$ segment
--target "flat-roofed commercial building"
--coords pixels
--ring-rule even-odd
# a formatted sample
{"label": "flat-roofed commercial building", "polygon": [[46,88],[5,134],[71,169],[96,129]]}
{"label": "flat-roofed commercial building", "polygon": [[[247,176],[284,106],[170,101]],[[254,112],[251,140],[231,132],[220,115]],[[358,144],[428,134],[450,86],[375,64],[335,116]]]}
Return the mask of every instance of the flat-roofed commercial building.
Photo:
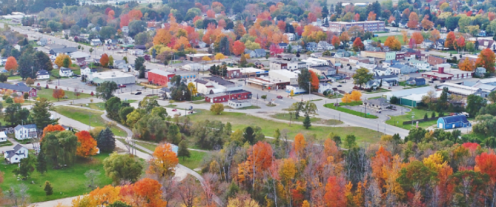
{"label": "flat-roofed commercial building", "polygon": [[385,28],[385,22],[383,21],[361,21],[357,22],[329,22],[329,30],[333,32],[342,32],[344,27],[344,31],[346,31],[351,27],[356,26],[361,27],[364,31],[375,32],[382,32],[386,31]]}

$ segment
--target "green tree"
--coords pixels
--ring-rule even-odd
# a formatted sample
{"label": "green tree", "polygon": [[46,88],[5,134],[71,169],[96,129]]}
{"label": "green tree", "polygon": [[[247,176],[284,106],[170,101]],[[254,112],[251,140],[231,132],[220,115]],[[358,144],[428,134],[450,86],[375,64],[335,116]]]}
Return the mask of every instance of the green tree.
{"label": "green tree", "polygon": [[20,160],[19,168],[15,168],[12,173],[22,176],[23,181],[24,180],[27,179],[31,173],[35,170],[34,165],[36,161],[35,157],[29,156],[28,157]]}
{"label": "green tree", "polygon": [[115,148],[115,140],[114,135],[110,129],[110,128],[107,127],[105,130],[101,131],[97,139],[97,146],[100,150],[102,152],[112,152]]}
{"label": "green tree", "polygon": [[138,78],[145,78],[145,74],[146,68],[144,65],[140,67],[139,70],[139,74]]}
{"label": "green tree", "polygon": [[71,62],[69,57],[65,57],[67,58],[64,58],[62,66],[67,68],[70,67],[70,62]]}
{"label": "green tree", "polygon": [[304,125],[305,129],[309,129],[311,126],[311,122],[310,118],[308,114],[307,115],[306,113],[305,118],[303,122],[303,127]]}
{"label": "green tree", "polygon": [[58,122],[58,119],[54,120],[50,118],[51,116],[51,112],[50,114],[49,110],[52,105],[46,98],[40,98],[39,101],[36,101],[32,109],[31,114],[33,121],[39,129],[43,129],[50,124],[54,124],[54,123]]}
{"label": "green tree", "polygon": [[310,90],[309,89],[309,86],[311,75],[308,69],[301,69],[300,74],[298,74],[298,86],[302,89],[306,91]]}
{"label": "green tree", "polygon": [[356,141],[356,137],[353,135],[347,135],[345,139],[344,146],[345,148],[350,149],[357,147]]}
{"label": "green tree", "polygon": [[181,136],[179,127],[175,124],[171,124],[168,129],[167,133],[167,137],[170,142],[174,144],[177,144],[181,141],[178,139],[182,138],[179,136]]}
{"label": "green tree", "polygon": [[254,129],[250,126],[249,126],[245,128],[243,135],[244,140],[249,142],[251,145],[255,144],[255,133]]}
{"label": "green tree", "polygon": [[134,107],[123,107],[119,109],[119,117],[121,121],[121,123],[126,124],[127,119],[127,115],[134,111],[135,110]]}
{"label": "green tree", "polygon": [[103,26],[105,27],[101,27],[99,34],[100,34],[100,38],[103,39],[109,39],[113,38],[116,34],[117,32],[115,28],[111,26]]}
{"label": "green tree", "polygon": [[354,83],[354,84],[358,84],[361,88],[362,86],[362,85],[373,79],[373,74],[369,73],[369,70],[365,68],[360,68],[358,69],[357,69],[355,74],[353,75]]}
{"label": "green tree", "polygon": [[119,122],[120,122],[119,109],[120,109],[122,104],[120,98],[116,97],[112,97],[106,101],[105,104],[105,109],[109,118],[113,119]]}
{"label": "green tree", "polygon": [[113,203],[108,205],[108,207],[132,207],[132,206],[125,203],[121,201],[116,201]]}
{"label": "green tree", "polygon": [[1,74],[0,75],[0,81],[1,83],[5,83],[8,79],[8,76],[3,73]]}
{"label": "green tree", "polygon": [[186,140],[184,140],[180,142],[178,148],[178,152],[177,156],[180,157],[184,158],[183,159],[184,161],[185,157],[191,158],[190,157],[190,153],[188,149],[188,145]]}
{"label": "green tree", "polygon": [[409,135],[406,137],[405,138],[405,142],[407,141],[411,141],[417,143],[422,142],[424,138],[427,131],[424,129],[420,127],[421,128],[416,128],[412,129],[409,131]]}
{"label": "green tree", "polygon": [[52,195],[53,193],[53,188],[50,182],[48,181],[45,182],[44,190],[46,194],[46,196]]}
{"label": "green tree", "polygon": [[143,57],[139,57],[135,59],[135,70],[140,70],[140,68],[144,66],[145,59]]}
{"label": "green tree", "polygon": [[69,166],[74,163],[76,155],[76,151],[78,146],[78,141],[76,136],[70,131],[61,131],[59,132],[53,132],[49,133],[43,137],[41,144],[41,151],[46,155],[48,163],[54,168],[56,169],[63,165]]}
{"label": "green tree", "polygon": [[43,173],[47,172],[47,161],[45,155],[43,151],[40,151],[40,152],[37,157],[36,168],[36,170],[41,174],[45,174]]}
{"label": "green tree", "polygon": [[108,100],[115,95],[112,94],[119,88],[115,82],[106,81],[102,83],[96,88],[97,93],[97,97],[100,97],[105,100]]}
{"label": "green tree", "polygon": [[103,165],[105,172],[106,176],[112,179],[115,184],[119,184],[122,181],[129,181],[134,183],[139,179],[141,174],[144,167],[141,161],[137,158],[129,154],[119,154],[115,152],[108,157],[103,160]]}
{"label": "green tree", "polygon": [[114,63],[114,59],[112,55],[110,55],[109,58],[108,64],[109,66],[113,66]]}
{"label": "green tree", "polygon": [[280,145],[280,141],[281,133],[278,127],[275,131],[274,135],[273,135],[275,140],[274,143],[275,146],[279,146]]}
{"label": "green tree", "polygon": [[480,96],[472,94],[467,97],[467,101],[466,112],[470,114],[468,115],[471,117],[475,117],[477,116],[479,111],[481,108],[486,106],[486,102],[485,99]]}
{"label": "green tree", "polygon": [[493,104],[496,103],[496,91],[492,91],[488,96],[487,99],[493,103]]}
{"label": "green tree", "polygon": [[397,181],[404,190],[406,192],[410,192],[415,186],[416,185],[422,189],[431,182],[431,180],[435,178],[436,174],[434,171],[432,171],[427,167],[420,161],[413,161],[406,167],[401,169],[400,174],[400,175],[397,180]]}

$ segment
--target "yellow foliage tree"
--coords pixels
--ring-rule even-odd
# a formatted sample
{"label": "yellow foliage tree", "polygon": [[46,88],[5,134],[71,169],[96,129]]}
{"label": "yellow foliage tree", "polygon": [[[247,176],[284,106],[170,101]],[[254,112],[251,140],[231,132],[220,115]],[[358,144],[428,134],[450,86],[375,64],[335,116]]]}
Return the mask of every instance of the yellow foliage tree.
{"label": "yellow foliage tree", "polygon": [[430,169],[431,170],[438,172],[443,166],[447,164],[445,160],[444,162],[443,156],[439,153],[435,153],[424,159],[423,160],[424,165]]}
{"label": "yellow foliage tree", "polygon": [[[64,54],[60,54],[56,57],[55,62],[55,63],[59,68],[63,66],[63,63],[65,58],[69,58],[70,61],[70,56]],[[72,63],[68,64],[71,65],[71,64]]]}
{"label": "yellow foliage tree", "polygon": [[209,57],[207,56],[205,56],[201,59],[204,61],[210,61],[213,60]]}
{"label": "yellow foliage tree", "polygon": [[255,201],[250,198],[244,199],[242,200],[238,198],[230,198],[228,202],[227,207],[259,207],[259,204]]}
{"label": "yellow foliage tree", "polygon": [[196,96],[197,92],[197,90],[194,84],[192,83],[194,82],[189,82],[187,86],[189,91],[190,91],[192,96]]}
{"label": "yellow foliage tree", "polygon": [[250,59],[250,54],[245,54],[245,58],[248,59]]}
{"label": "yellow foliage tree", "polygon": [[221,60],[226,58],[226,56],[221,53],[217,53],[214,58],[216,59],[214,60]]}
{"label": "yellow foliage tree", "polygon": [[362,94],[361,93],[360,91],[354,90],[350,95],[350,99],[353,101],[360,101],[361,99]]}
{"label": "yellow foliage tree", "polygon": [[341,100],[343,103],[350,103],[352,102],[351,95],[352,94],[345,93]]}

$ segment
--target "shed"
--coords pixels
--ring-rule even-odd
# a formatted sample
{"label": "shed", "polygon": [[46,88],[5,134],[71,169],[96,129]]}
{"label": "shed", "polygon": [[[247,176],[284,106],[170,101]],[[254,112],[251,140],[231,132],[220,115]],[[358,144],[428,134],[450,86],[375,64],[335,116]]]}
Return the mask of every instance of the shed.
{"label": "shed", "polygon": [[438,119],[437,124],[438,128],[443,129],[451,129],[463,127],[467,127],[471,126],[471,123],[468,121],[466,116],[464,115],[454,115],[456,116],[451,116],[441,117]]}

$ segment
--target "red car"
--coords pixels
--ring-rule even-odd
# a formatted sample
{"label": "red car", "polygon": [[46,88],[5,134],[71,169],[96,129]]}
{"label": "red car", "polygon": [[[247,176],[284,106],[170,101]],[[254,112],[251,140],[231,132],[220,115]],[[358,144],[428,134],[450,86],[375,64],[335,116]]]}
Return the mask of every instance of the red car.
{"label": "red car", "polygon": [[174,112],[178,110],[176,109],[171,110],[174,111]]}
{"label": "red car", "polygon": [[277,97],[278,99],[282,99],[284,98],[280,95],[278,95]]}

